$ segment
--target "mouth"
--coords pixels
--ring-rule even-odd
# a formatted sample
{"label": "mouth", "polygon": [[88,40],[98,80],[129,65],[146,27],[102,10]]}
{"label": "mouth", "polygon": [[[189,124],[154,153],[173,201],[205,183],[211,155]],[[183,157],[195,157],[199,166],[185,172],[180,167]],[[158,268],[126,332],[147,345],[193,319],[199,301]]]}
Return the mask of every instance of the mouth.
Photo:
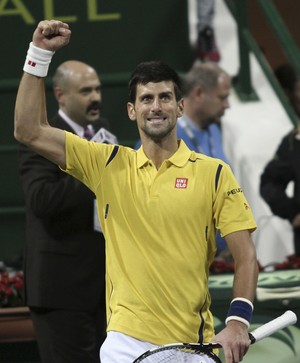
{"label": "mouth", "polygon": [[159,117],[155,117],[147,118],[147,121],[152,124],[155,125],[159,125],[165,122],[166,118],[166,117],[161,116]]}
{"label": "mouth", "polygon": [[93,116],[99,116],[101,108],[101,104],[99,102],[95,101],[96,102],[92,102],[87,109],[87,113]]}
{"label": "mouth", "polygon": [[98,107],[93,107],[95,108],[90,108],[88,111],[88,113],[94,116],[99,115],[100,113],[100,108]]}

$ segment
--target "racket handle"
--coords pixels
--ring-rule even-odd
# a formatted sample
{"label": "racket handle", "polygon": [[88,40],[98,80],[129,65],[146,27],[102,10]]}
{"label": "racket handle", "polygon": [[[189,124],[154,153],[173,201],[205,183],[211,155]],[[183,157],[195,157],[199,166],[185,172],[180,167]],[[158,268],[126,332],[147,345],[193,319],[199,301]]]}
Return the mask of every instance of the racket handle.
{"label": "racket handle", "polygon": [[296,314],[292,311],[288,310],[280,316],[261,326],[249,333],[249,337],[252,344],[263,339],[288,326],[291,325],[295,324],[297,322],[297,318]]}

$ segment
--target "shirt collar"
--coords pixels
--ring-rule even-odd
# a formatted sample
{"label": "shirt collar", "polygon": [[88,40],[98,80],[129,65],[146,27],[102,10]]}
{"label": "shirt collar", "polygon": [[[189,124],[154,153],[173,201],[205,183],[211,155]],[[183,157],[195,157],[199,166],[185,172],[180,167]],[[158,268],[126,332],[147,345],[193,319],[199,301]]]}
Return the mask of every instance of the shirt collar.
{"label": "shirt collar", "polygon": [[[183,140],[178,140],[178,142],[179,146],[177,150],[168,160],[169,162],[178,167],[183,167],[191,156],[192,151],[188,148]],[[143,146],[141,145],[139,149],[137,151],[137,167],[140,168],[149,163],[150,163],[150,161],[143,151]]]}
{"label": "shirt collar", "polygon": [[195,122],[189,117],[185,114],[184,114],[179,118],[178,119],[178,124],[179,122],[180,126],[185,127],[185,126],[189,127],[194,130],[201,130],[201,129],[196,122]]}

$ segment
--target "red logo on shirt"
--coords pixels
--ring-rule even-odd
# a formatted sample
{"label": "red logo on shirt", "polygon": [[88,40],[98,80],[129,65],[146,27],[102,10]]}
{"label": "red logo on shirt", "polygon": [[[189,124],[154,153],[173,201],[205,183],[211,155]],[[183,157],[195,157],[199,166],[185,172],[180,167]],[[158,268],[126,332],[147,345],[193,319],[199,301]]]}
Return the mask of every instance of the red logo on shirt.
{"label": "red logo on shirt", "polygon": [[184,189],[188,188],[187,187],[188,182],[188,178],[176,178],[175,184],[175,188]]}

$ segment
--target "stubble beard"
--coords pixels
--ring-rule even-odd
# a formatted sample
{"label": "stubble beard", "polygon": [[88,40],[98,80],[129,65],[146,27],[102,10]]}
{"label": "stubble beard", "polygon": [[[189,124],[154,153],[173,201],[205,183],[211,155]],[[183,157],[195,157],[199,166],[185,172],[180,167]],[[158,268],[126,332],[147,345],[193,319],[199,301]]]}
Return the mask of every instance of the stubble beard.
{"label": "stubble beard", "polygon": [[154,141],[155,142],[159,142],[166,138],[167,136],[171,134],[174,129],[176,125],[176,124],[173,125],[169,123],[167,123],[165,127],[159,127],[161,128],[150,127],[152,126],[147,123],[149,121],[145,121],[145,122],[141,128],[146,137]]}

